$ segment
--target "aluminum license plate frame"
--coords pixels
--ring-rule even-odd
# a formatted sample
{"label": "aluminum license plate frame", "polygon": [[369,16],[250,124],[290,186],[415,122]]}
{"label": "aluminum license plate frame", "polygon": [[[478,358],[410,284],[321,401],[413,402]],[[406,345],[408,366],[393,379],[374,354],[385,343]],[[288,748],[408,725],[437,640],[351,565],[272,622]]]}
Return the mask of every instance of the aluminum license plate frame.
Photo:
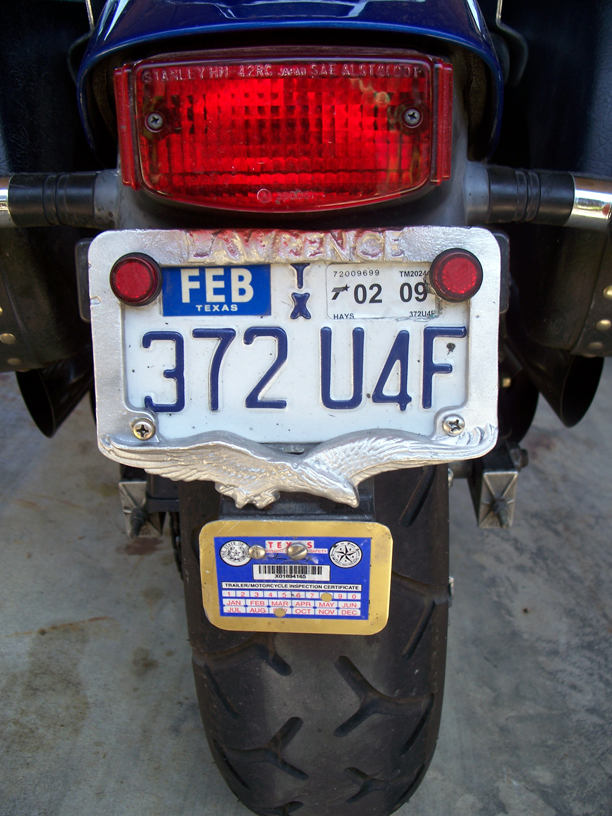
{"label": "aluminum license plate frame", "polygon": [[[437,227],[411,227],[400,230],[380,229],[325,232],[210,230],[206,231],[132,230],[102,233],[92,243],[89,251],[91,307],[95,370],[99,448],[109,458],[175,479],[213,479],[220,491],[233,497],[240,507],[250,501],[260,508],[274,501],[280,489],[307,491],[355,506],[359,481],[384,470],[477,457],[494,447],[497,435],[497,339],[499,312],[500,254],[496,239],[488,230],[477,228]],[[460,404],[446,405],[434,413],[431,432],[417,433],[398,418],[397,426],[378,425],[375,417],[370,425],[326,439],[313,450],[303,445],[300,457],[274,449],[274,443],[304,443],[298,431],[288,437],[254,441],[245,426],[239,433],[222,426],[179,439],[168,439],[159,431],[147,441],[136,439],[131,427],[144,417],[157,427],[156,413],[130,403],[127,393],[123,312],[125,308],[110,290],[109,275],[113,263],[124,254],[135,252],[149,254],[163,267],[245,266],[255,264],[315,265],[397,263],[430,264],[439,253],[452,248],[466,249],[478,257],[483,267],[483,285],[469,303],[469,328],[466,340],[468,367],[464,399]],[[459,412],[463,426],[460,433],[450,436],[444,422]]]}

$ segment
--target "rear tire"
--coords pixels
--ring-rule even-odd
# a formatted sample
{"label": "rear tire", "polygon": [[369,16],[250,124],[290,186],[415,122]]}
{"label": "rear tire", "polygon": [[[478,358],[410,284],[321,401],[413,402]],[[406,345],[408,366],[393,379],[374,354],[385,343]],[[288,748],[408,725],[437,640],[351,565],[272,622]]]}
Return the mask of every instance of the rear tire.
{"label": "rear tire", "polygon": [[376,479],[376,521],[389,526],[395,541],[389,622],[380,634],[366,636],[344,636],[225,632],[208,623],[202,609],[197,540],[201,526],[215,515],[215,498],[208,483],[181,485],[181,521],[186,602],[195,680],[203,722],[213,756],[229,787],[243,803],[257,814],[285,816],[299,810],[301,816],[387,816],[407,801],[419,785],[433,756],[440,720],[445,665],[448,597],[448,486],[446,465],[384,474]]}

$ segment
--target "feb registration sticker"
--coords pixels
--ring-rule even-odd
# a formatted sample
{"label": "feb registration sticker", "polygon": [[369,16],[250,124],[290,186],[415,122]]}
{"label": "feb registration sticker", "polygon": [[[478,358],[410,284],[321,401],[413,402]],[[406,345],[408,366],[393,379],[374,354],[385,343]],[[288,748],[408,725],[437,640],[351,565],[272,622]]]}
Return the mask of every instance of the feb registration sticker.
{"label": "feb registration sticker", "polygon": [[232,521],[216,521],[204,527],[200,537],[201,568],[204,606],[207,616],[218,628],[235,630],[371,634],[384,628],[388,613],[392,544],[389,530],[382,525],[366,522]]}

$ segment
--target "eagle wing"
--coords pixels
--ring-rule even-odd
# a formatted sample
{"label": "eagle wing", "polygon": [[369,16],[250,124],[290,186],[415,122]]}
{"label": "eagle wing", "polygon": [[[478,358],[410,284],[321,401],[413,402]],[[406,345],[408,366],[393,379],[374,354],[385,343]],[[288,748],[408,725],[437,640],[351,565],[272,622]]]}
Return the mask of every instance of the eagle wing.
{"label": "eagle wing", "polygon": [[173,480],[213,480],[220,492],[233,498],[239,508],[250,502],[261,508],[278,499],[279,491],[313,493],[326,496],[340,502],[356,505],[358,501],[354,487],[328,469],[322,469],[300,457],[282,453],[260,444],[251,442],[232,434],[215,434],[214,438],[183,446],[142,446],[123,445],[112,439],[100,443],[101,451],[112,459]]}
{"label": "eagle wing", "polygon": [[483,429],[476,429],[473,433],[461,435],[464,438],[452,437],[434,439],[406,432],[372,430],[337,438],[328,443],[323,443],[308,453],[306,460],[319,470],[332,471],[355,487],[369,477],[391,470],[451,461],[484,454],[491,446],[495,438],[496,429],[489,425]]}
{"label": "eagle wing", "polygon": [[126,445],[108,438],[100,442],[100,448],[109,458],[173,480],[213,480],[218,491],[233,498],[239,508],[250,502],[262,508],[277,500],[280,492],[305,492],[323,496],[337,502],[357,506],[359,502],[357,487],[366,478],[390,470],[451,461],[484,454],[494,443],[496,429],[490,426],[460,437],[430,438],[406,432],[380,431],[366,431],[337,438],[319,445],[301,456],[287,454],[229,433],[206,434],[198,437],[196,441],[178,446],[156,445]]}

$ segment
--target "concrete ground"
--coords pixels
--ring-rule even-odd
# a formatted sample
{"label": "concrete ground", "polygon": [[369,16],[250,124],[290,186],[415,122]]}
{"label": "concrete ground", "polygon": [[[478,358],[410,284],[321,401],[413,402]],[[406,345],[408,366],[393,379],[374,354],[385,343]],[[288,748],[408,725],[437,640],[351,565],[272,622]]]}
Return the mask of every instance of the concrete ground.
{"label": "concrete ground", "polygon": [[[0,815],[18,816],[246,816],[248,812],[227,789],[213,766],[202,731],[191,676],[181,588],[167,535],[156,545],[133,545],[125,537],[116,488],[116,466],[97,453],[89,407],[84,402],[50,442],[38,434],[21,403],[12,375],[0,375],[2,469],[0,482]],[[455,599],[451,613],[447,691],[438,750],[425,781],[400,816],[608,816],[612,811],[612,435],[611,431],[612,365],[609,361],[594,407],[581,425],[567,432],[544,403],[526,442],[532,464],[521,474],[515,527],[507,532],[477,531],[466,485],[458,481],[452,491],[452,569],[455,579]]]}

